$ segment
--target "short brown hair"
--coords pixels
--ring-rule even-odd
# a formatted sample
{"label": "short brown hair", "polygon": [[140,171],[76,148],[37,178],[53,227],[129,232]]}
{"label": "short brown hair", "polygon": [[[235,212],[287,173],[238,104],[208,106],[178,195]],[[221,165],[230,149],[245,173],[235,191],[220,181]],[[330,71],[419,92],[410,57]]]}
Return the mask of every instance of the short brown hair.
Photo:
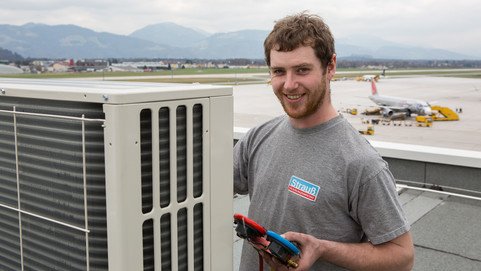
{"label": "short brown hair", "polygon": [[273,49],[283,52],[289,52],[301,46],[311,46],[314,50],[316,55],[321,62],[324,68],[326,68],[335,52],[334,39],[329,28],[325,23],[321,17],[303,12],[298,14],[286,17],[276,22],[274,27],[264,42],[264,47],[265,59],[268,66],[270,66],[270,51]]}

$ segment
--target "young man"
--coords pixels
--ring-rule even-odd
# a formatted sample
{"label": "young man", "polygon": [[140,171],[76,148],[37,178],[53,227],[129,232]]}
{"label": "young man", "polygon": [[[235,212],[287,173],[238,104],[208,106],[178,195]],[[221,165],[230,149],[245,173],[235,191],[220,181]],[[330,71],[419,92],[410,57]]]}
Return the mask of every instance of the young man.
{"label": "young man", "polygon": [[[278,21],[264,43],[266,61],[270,69],[272,88],[288,116],[281,116],[252,129],[234,147],[234,191],[241,194],[249,194],[251,203],[248,216],[270,230],[284,234],[286,239],[296,242],[301,250],[298,270],[411,270],[413,263],[413,247],[409,226],[397,197],[394,179],[386,163],[370,145],[332,106],[330,96],[330,81],[336,72],[336,58],[333,38],[327,25],[318,16],[301,13]],[[245,241],[241,259],[241,271],[258,270],[258,253]],[[264,260],[276,270],[288,270],[263,253]]]}

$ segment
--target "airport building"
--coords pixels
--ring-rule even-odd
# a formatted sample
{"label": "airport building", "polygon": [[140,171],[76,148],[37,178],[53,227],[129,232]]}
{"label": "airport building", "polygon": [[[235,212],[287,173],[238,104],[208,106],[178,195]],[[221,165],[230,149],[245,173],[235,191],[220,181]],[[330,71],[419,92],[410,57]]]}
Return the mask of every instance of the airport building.
{"label": "airport building", "polygon": [[8,65],[0,64],[0,74],[19,74],[23,73],[23,70],[14,66]]}

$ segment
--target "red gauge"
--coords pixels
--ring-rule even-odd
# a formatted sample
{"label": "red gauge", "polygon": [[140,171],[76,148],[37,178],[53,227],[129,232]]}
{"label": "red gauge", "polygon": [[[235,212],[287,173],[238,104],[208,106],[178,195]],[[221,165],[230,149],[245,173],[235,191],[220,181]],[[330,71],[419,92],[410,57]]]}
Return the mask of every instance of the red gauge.
{"label": "red gauge", "polygon": [[241,214],[236,213],[235,215],[234,213],[234,223],[237,224],[236,231],[239,237],[244,238],[248,238],[265,236],[267,232],[265,228],[261,226],[257,223],[251,219]]}

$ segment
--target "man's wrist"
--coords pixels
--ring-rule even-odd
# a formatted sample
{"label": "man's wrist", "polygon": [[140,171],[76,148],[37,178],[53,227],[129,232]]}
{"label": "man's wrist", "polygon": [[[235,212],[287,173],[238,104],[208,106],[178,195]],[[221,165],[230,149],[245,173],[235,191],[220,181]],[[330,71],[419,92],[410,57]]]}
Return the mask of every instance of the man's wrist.
{"label": "man's wrist", "polygon": [[317,259],[320,260],[326,261],[329,257],[329,251],[333,244],[333,242],[331,241],[320,239],[318,239],[316,250],[315,250],[317,254],[316,255]]}

